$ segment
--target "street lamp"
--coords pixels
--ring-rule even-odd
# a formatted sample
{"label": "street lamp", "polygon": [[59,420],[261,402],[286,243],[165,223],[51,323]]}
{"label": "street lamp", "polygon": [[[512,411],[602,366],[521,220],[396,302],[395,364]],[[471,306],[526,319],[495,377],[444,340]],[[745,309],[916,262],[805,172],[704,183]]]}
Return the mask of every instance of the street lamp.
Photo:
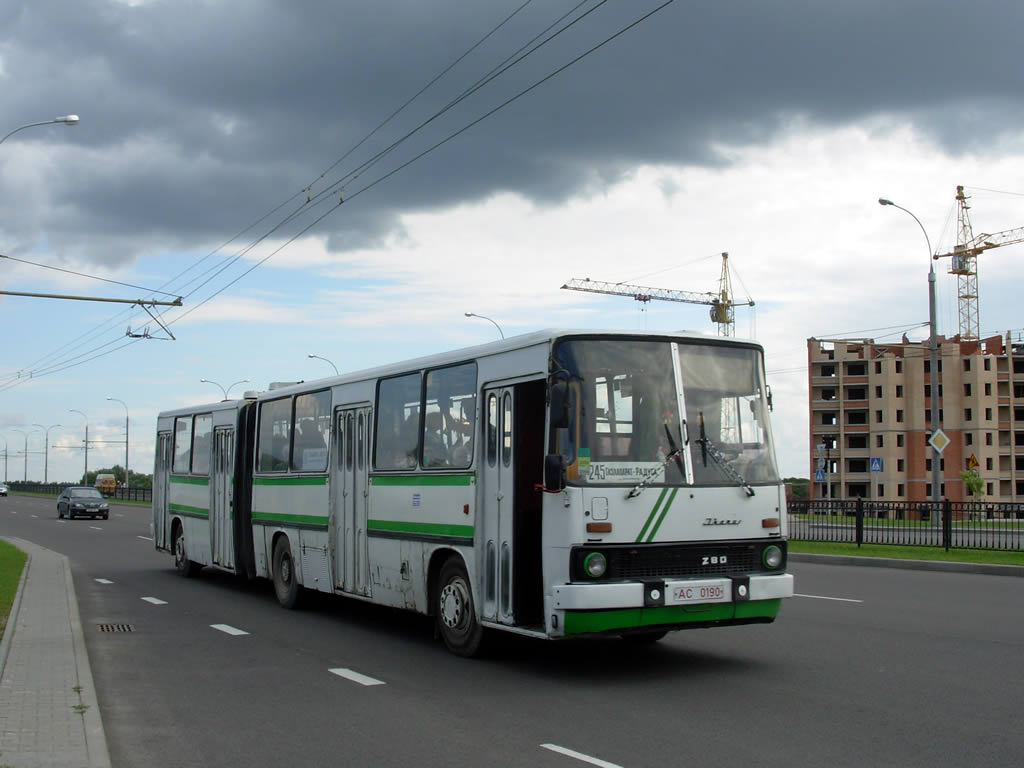
{"label": "street lamp", "polygon": [[491,318],[474,313],[470,312],[465,312],[465,317],[474,317],[487,320],[493,324],[497,328],[500,335],[503,340],[505,338],[502,330],[498,323]]}
{"label": "street lamp", "polygon": [[45,431],[44,462],[44,485],[48,483],[48,448],[49,440],[48,435],[49,429],[63,426],[60,424],[56,424],[46,427],[40,424],[34,424],[31,426],[39,427]]}
{"label": "street lamp", "polygon": [[7,483],[8,479],[7,469],[8,455],[8,450],[6,438],[5,436],[0,436],[4,441],[4,483]]}
{"label": "street lamp", "polygon": [[69,412],[73,412],[83,416],[85,420],[85,438],[84,442],[85,456],[85,470],[83,480],[83,485],[88,485],[88,419],[86,415],[79,410],[69,409]]}
{"label": "street lamp", "polygon": [[124,476],[125,474],[124,487],[126,491],[129,486],[129,472],[128,468],[129,452],[129,414],[127,404],[122,400],[111,397],[107,397],[107,401],[115,401],[120,403],[124,406],[126,413],[125,440],[125,455]]}
{"label": "street lamp", "polygon": [[330,360],[326,358],[310,353],[307,358],[315,359],[319,359],[324,361],[331,365],[334,369],[336,375],[340,375],[337,366]]}
{"label": "street lamp", "polygon": [[238,384],[250,382],[246,379],[245,379],[234,382],[225,389],[222,385],[217,382],[204,378],[199,380],[203,383],[210,383],[215,385],[221,389],[223,394],[223,401],[228,401],[228,394],[231,389]]}
{"label": "street lamp", "polygon": [[72,114],[58,117],[51,120],[31,123],[18,127],[0,139],[0,144],[12,135],[26,128],[51,124],[58,123],[62,123],[70,126],[78,124],[80,116]]}
{"label": "street lamp", "polygon": [[27,439],[29,434],[34,434],[37,430],[30,430],[28,431],[16,428],[12,428],[12,431],[21,433],[24,437],[24,453],[25,457],[24,470],[24,475],[23,480],[27,483],[27,468],[28,448]]}
{"label": "street lamp", "polygon": [[[891,206],[903,211],[912,217],[918,224],[926,240],[929,262],[929,339],[930,373],[929,379],[931,395],[930,416],[933,434],[940,429],[938,401],[939,397],[937,351],[936,308],[934,259],[927,232],[916,215],[904,208],[885,198],[879,198],[878,203],[883,206]],[[938,504],[941,499],[940,451],[932,441],[932,501]],[[932,519],[937,522],[937,516],[933,511]]]}

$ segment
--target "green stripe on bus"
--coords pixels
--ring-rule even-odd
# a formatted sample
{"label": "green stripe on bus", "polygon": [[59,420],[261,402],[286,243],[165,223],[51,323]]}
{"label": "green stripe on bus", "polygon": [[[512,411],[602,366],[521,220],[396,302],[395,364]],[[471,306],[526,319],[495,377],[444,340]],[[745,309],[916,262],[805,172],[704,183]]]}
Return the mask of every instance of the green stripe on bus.
{"label": "green stripe on bus", "polygon": [[591,611],[566,611],[564,619],[565,634],[569,635],[653,626],[682,625],[701,622],[760,619],[774,619],[779,611],[781,599],[736,603],[709,604],[698,606],[670,606]]}
{"label": "green stripe on bus", "polygon": [[205,518],[209,517],[209,508],[197,507],[173,503],[169,503],[168,507],[170,511],[179,513],[188,516]]}
{"label": "green stripe on bus", "polygon": [[209,482],[209,477],[199,476],[175,475],[170,475],[170,482],[173,483],[197,485],[208,486]]}
{"label": "green stripe on bus", "polygon": [[645,535],[657,513],[660,506],[667,493],[668,489],[663,489],[655,502],[650,514],[636,539],[637,544],[643,540]]}
{"label": "green stripe on bus", "polygon": [[320,476],[280,477],[253,477],[253,484],[261,486],[318,486],[327,484],[327,477],[324,475]]}
{"label": "green stripe on bus", "polygon": [[326,527],[329,520],[328,516],[314,515],[295,515],[253,511],[252,514],[252,520],[260,522],[278,523],[282,525],[297,524],[316,525]]}
{"label": "green stripe on bus", "polygon": [[383,531],[413,534],[421,534],[467,538],[473,538],[474,528],[470,525],[446,524],[370,519],[367,525],[368,531]]}
{"label": "green stripe on bus", "polygon": [[471,473],[462,474],[437,475],[429,474],[391,475],[378,475],[371,477],[371,484],[377,486],[468,486],[473,485],[475,476]]}
{"label": "green stripe on bus", "polygon": [[653,541],[657,532],[665,518],[678,492],[678,488],[672,490],[671,494],[663,506],[661,514],[649,535],[647,540],[648,542]]}

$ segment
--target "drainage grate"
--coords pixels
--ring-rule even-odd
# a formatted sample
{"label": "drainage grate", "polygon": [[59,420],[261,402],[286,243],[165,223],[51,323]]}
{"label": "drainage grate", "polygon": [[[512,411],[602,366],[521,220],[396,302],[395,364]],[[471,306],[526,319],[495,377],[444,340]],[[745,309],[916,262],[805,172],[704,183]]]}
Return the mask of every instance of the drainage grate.
{"label": "drainage grate", "polygon": [[134,632],[134,627],[130,624],[98,624],[97,627],[98,631],[103,632]]}

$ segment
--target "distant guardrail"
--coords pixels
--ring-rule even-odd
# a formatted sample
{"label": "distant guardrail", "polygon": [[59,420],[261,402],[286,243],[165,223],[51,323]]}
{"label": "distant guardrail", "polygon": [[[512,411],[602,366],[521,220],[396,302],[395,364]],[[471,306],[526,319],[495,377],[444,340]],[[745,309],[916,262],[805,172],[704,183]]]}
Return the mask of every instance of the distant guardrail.
{"label": "distant guardrail", "polygon": [[792,540],[865,544],[880,544],[941,547],[945,549],[980,549],[1024,551],[1024,503],[953,502],[947,499],[940,502],[878,502],[858,498],[847,500],[790,500],[787,505],[788,537]]}

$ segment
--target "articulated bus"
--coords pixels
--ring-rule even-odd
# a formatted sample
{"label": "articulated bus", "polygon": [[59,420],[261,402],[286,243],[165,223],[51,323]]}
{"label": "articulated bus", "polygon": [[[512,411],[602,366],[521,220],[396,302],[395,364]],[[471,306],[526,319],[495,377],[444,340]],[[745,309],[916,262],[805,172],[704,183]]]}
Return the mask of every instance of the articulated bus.
{"label": "articulated bus", "polygon": [[153,505],[155,547],[172,554],[177,570],[189,577],[205,566],[250,579],[269,578],[283,607],[294,608],[304,589],[327,592],[431,615],[448,649],[463,656],[476,653],[485,628],[544,638],[616,635],[633,642],[653,642],[675,630],[773,621],[794,586],[787,564],[784,488],[774,454],[762,349],[757,343],[689,334],[549,330],[327,379],[289,384],[215,404],[167,411],[158,416]]}

